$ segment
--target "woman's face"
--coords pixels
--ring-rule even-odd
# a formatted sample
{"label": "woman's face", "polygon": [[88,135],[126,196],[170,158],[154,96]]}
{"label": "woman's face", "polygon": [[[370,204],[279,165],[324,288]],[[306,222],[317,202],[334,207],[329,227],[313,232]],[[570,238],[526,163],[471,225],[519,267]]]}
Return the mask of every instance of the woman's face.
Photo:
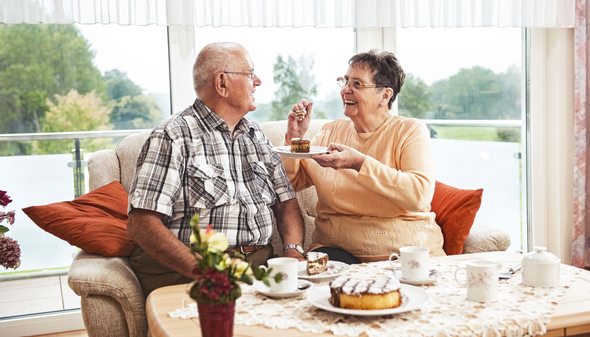
{"label": "woman's face", "polygon": [[359,89],[353,89],[351,83],[358,82],[361,84],[373,84],[371,72],[367,69],[358,67],[349,67],[344,78],[349,81],[349,85],[343,87],[340,92],[343,103],[343,109],[344,115],[350,118],[357,117],[367,116],[374,113],[378,108],[382,98],[379,90],[375,88],[360,87]]}

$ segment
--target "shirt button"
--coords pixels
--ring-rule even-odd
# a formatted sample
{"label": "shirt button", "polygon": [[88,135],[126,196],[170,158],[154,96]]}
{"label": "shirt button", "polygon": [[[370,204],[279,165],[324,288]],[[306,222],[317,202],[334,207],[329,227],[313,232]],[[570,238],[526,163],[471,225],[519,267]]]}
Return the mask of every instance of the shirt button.
{"label": "shirt button", "polygon": [[228,128],[227,124],[223,123],[222,124],[223,129],[224,128]]}
{"label": "shirt button", "polygon": [[139,197],[141,195],[139,191],[135,191],[134,194],[135,197]]}

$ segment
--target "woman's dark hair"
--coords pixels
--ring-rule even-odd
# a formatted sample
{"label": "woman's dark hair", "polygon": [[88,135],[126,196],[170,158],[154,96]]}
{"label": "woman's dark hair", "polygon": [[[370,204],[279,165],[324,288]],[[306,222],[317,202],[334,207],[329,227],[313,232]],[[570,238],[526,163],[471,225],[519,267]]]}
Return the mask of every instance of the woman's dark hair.
{"label": "woman's dark hair", "polygon": [[394,102],[401,89],[405,79],[405,74],[397,58],[393,53],[382,50],[374,49],[367,52],[356,54],[349,61],[349,65],[356,68],[363,68],[368,67],[373,75],[373,81],[375,84],[385,86],[393,89],[393,94],[388,103],[389,110],[391,109]]}

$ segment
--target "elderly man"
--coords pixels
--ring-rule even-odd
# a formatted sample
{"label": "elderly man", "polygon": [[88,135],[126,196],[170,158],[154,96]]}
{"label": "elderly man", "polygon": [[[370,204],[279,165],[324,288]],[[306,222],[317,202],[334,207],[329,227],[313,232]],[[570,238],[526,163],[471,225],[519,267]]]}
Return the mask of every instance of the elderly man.
{"label": "elderly man", "polygon": [[244,116],[257,108],[254,94],[261,81],[254,73],[254,65],[246,49],[235,43],[213,43],[204,47],[199,54],[193,68],[194,87],[198,97],[192,106],[180,113],[172,116],[155,128],[139,154],[135,177],[130,188],[129,207],[128,236],[139,244],[130,261],[141,283],[145,296],[158,287],[189,282],[194,278],[192,272],[196,262],[188,246],[191,232],[189,222],[194,214],[198,214],[202,225],[212,224],[214,229],[227,235],[230,247],[246,255],[246,260],[255,265],[264,264],[273,254],[270,242],[275,216],[281,237],[285,246],[284,255],[304,260],[301,248],[304,232],[303,222],[293,190],[280,159],[271,149],[271,144],[257,124]]}

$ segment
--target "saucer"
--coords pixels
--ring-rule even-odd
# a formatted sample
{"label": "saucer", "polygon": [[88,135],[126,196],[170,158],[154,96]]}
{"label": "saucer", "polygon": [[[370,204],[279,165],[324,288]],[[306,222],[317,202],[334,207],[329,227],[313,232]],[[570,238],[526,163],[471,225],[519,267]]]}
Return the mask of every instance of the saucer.
{"label": "saucer", "polygon": [[436,283],[436,281],[441,275],[442,277],[442,272],[437,271],[439,270],[434,269],[427,279],[421,280],[411,280],[405,279],[402,277],[398,277],[399,272],[394,272],[394,276],[402,283],[413,285],[430,285]]}
{"label": "saucer", "polygon": [[254,285],[255,290],[260,293],[268,297],[277,298],[289,298],[301,296],[305,293],[307,289],[309,289],[314,286],[310,281],[304,280],[298,280],[298,288],[307,287],[303,290],[297,290],[293,292],[283,293],[278,293],[272,292],[268,286],[261,282],[256,282]]}

